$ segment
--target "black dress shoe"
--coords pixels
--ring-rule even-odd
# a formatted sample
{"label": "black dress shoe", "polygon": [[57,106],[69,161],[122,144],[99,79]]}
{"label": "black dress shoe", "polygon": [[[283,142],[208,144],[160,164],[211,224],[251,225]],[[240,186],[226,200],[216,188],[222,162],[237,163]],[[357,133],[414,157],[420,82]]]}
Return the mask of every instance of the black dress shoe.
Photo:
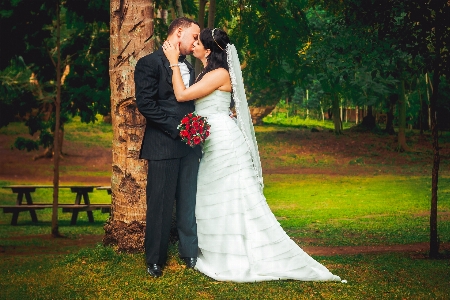
{"label": "black dress shoe", "polygon": [[195,257],[184,257],[180,258],[186,263],[187,268],[194,268],[196,264],[197,260],[197,258]]}
{"label": "black dress shoe", "polygon": [[149,274],[150,275],[155,278],[160,277],[162,274],[161,266],[157,264],[151,264],[147,266],[147,271]]}

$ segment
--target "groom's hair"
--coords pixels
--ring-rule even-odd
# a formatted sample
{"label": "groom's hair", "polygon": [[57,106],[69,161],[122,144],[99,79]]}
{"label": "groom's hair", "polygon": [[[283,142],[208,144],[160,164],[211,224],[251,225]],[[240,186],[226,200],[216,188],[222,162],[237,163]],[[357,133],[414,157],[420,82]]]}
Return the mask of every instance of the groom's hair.
{"label": "groom's hair", "polygon": [[191,25],[193,23],[199,26],[199,24],[195,21],[191,19],[185,17],[181,17],[173,20],[169,26],[168,31],[168,36],[169,36],[175,32],[179,27],[184,28],[189,28]]}

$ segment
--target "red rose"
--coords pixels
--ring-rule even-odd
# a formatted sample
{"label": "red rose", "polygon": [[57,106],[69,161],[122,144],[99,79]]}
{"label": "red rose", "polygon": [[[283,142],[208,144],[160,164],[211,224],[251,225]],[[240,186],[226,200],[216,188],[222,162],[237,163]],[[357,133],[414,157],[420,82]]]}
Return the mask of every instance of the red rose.
{"label": "red rose", "polygon": [[180,136],[185,137],[187,137],[189,134],[187,130],[183,130],[181,131],[180,132]]}
{"label": "red rose", "polygon": [[182,124],[188,124],[189,122],[189,118],[188,117],[184,117],[181,121]]}
{"label": "red rose", "polygon": [[202,141],[201,137],[197,136],[196,135],[193,139],[194,144],[197,145],[201,143]]}

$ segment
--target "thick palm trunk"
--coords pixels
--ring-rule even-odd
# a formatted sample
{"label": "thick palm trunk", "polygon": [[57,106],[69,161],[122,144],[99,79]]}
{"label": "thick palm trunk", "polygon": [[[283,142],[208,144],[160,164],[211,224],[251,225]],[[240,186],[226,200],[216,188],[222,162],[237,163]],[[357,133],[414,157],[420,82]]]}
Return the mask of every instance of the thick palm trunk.
{"label": "thick palm trunk", "polygon": [[110,28],[110,59],[109,63],[111,94],[111,112],[113,132],[113,158],[111,186],[112,190],[112,214],[105,227],[104,243],[117,246],[118,250],[132,252],[143,250],[146,209],[146,188],[147,166],[146,161],[139,159],[140,147],[145,128],[145,118],[139,113],[135,102],[134,71],[137,60],[153,51],[153,42],[151,38],[153,33],[153,10],[152,2],[147,0],[110,0],[111,21]]}

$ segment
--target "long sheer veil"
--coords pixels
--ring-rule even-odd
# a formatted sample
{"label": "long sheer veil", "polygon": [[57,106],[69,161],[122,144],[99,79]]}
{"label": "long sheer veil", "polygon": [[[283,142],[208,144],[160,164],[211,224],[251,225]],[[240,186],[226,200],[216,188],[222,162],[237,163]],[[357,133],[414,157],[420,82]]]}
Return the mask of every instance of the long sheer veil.
{"label": "long sheer veil", "polygon": [[237,117],[237,124],[243,135],[247,144],[252,160],[254,169],[258,180],[260,184],[261,193],[263,189],[263,183],[262,170],[258,148],[253,125],[251,117],[245,92],[239,58],[235,46],[231,44],[227,44],[226,49],[227,59],[232,86],[232,91]]}

